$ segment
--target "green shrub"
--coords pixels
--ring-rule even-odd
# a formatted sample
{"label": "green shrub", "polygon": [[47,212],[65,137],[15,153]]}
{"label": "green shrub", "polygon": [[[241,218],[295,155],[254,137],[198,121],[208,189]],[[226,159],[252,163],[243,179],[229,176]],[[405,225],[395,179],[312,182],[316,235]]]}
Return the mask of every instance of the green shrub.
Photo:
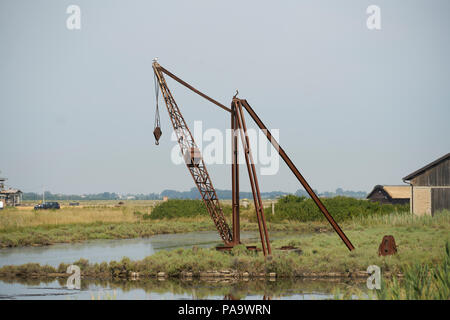
{"label": "green shrub", "polygon": [[[402,205],[382,204],[375,202],[346,197],[334,197],[332,198],[323,198],[321,200],[330,213],[337,221],[341,221],[357,217],[365,217],[373,215],[386,215],[395,212],[409,212],[409,205]],[[275,215],[267,215],[268,220],[275,222],[285,220],[294,220],[304,222],[325,220],[324,216],[312,199],[304,197],[298,197],[293,195],[289,195],[282,198],[275,204]]]}
{"label": "green shrub", "polygon": [[[162,203],[153,209],[149,218],[152,219],[161,219],[165,218],[167,219],[185,217],[208,216],[207,210],[202,200],[189,200],[173,199]],[[224,206],[223,208],[225,215],[232,211],[230,206]]]}

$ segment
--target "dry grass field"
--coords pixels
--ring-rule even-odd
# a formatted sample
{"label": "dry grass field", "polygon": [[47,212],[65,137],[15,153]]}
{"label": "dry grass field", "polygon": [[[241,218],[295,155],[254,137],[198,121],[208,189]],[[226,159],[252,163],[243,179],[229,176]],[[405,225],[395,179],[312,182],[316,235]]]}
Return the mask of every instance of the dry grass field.
{"label": "dry grass field", "polygon": [[[135,222],[139,219],[133,213],[134,209],[129,207],[109,208],[83,207],[63,207],[59,210],[42,210],[36,211],[31,208],[21,207],[20,209],[14,210],[4,210],[0,215],[0,230],[9,228],[20,227],[26,227],[44,225],[56,225],[90,223],[101,222],[106,223]],[[152,208],[148,207],[147,210],[150,212]]]}

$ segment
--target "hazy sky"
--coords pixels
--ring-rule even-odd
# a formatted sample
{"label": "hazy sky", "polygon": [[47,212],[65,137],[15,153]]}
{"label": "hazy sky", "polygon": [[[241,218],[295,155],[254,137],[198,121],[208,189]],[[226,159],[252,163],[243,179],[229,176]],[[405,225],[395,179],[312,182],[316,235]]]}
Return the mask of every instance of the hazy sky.
{"label": "hazy sky", "polygon": [[[124,193],[159,192],[165,189],[187,190],[195,185],[184,165],[173,165],[169,156],[175,142],[170,141],[171,126],[164,106],[161,101],[162,140],[160,146],[155,146],[152,133],[155,106],[152,59],[158,56],[160,64],[227,106],[238,87],[241,98],[246,98],[269,128],[280,128],[280,143],[314,189],[322,191],[338,188],[369,191],[375,184],[402,184],[401,178],[450,151],[450,36],[449,1],[248,1],[98,1],[0,0],[0,174],[8,178],[8,185],[27,191],[41,192],[42,186],[54,193],[90,193],[107,191]],[[228,114],[168,79],[175,98],[190,126],[196,120],[203,120],[203,128],[227,128],[231,122]],[[277,175],[260,177],[262,191],[295,191],[301,186],[283,163]],[[208,166],[215,188],[230,189],[230,168],[225,165]],[[66,8],[73,3],[81,8],[81,30],[68,30]],[[373,3],[381,8],[381,30],[368,30],[366,8]],[[242,190],[249,190],[244,174],[242,167]]]}

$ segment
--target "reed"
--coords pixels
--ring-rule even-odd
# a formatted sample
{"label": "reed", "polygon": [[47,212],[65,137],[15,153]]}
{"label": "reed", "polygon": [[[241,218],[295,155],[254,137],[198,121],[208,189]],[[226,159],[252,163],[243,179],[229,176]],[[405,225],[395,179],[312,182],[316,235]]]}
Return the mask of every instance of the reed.
{"label": "reed", "polygon": [[389,300],[446,300],[450,299],[450,246],[448,240],[445,247],[445,252],[444,256],[440,262],[435,264],[421,264],[415,263],[404,268],[404,278],[400,280],[395,277],[391,280],[387,280],[383,281],[381,290],[377,292],[378,299]]}

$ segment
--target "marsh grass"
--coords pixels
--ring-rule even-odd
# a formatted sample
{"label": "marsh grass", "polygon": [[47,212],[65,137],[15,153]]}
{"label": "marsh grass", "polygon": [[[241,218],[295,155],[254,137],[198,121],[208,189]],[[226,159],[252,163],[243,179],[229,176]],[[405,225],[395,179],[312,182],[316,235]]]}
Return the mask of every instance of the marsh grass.
{"label": "marsh grass", "polygon": [[15,228],[46,225],[49,226],[55,225],[76,224],[86,223],[86,224],[99,222],[106,223],[131,222],[139,221],[141,218],[133,213],[139,210],[150,213],[152,208],[146,207],[142,208],[138,207],[68,207],[57,210],[34,210],[30,208],[27,210],[19,210],[16,208],[8,208],[0,212],[0,231]]}
{"label": "marsh grass", "polygon": [[378,299],[389,300],[446,300],[450,299],[450,246],[448,240],[445,246],[445,253],[443,258],[439,263],[431,264],[414,263],[413,265],[409,265],[404,268],[404,278],[400,280],[395,277],[391,280],[385,280],[383,281],[381,290],[377,292]]}
{"label": "marsh grass", "polygon": [[443,210],[436,213],[432,216],[427,215],[421,216],[414,215],[408,212],[394,212],[389,214],[383,215],[358,216],[344,222],[343,225],[350,227],[350,228],[355,227],[380,226],[380,225],[399,226],[421,227],[424,226],[443,226],[450,225],[450,210]]}

